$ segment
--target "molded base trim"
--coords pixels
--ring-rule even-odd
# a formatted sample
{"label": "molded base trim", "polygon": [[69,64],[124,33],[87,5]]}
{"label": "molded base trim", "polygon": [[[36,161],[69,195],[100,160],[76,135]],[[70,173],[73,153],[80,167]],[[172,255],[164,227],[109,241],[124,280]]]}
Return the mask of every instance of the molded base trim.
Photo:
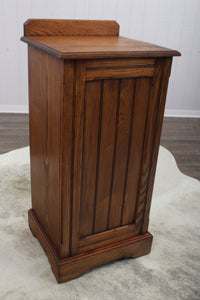
{"label": "molded base trim", "polygon": [[149,253],[151,249],[152,239],[152,235],[148,232],[142,235],[128,239],[115,243],[96,249],[63,259],[60,258],[56,249],[46,234],[42,226],[38,220],[35,213],[33,209],[28,211],[29,222],[29,226],[33,235],[38,239],[46,254],[48,258],[52,268],[54,274],[56,278],[59,283],[74,279],[78,277],[87,272],[93,268],[119,259],[124,258],[135,258]]}

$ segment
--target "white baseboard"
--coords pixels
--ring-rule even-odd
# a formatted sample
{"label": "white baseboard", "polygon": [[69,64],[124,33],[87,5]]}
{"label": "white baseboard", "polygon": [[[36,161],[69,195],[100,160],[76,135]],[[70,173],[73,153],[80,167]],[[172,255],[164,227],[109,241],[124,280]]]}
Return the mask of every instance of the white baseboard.
{"label": "white baseboard", "polygon": [[[180,110],[166,109],[165,112],[165,117],[181,117],[196,118],[200,118],[200,111],[196,110]],[[0,113],[28,113],[28,105],[0,105]]]}
{"label": "white baseboard", "polygon": [[196,118],[200,118],[200,110],[180,110],[166,109],[164,115],[166,117],[179,117]]}
{"label": "white baseboard", "polygon": [[28,105],[0,105],[0,113],[26,113],[30,112],[28,110]]}

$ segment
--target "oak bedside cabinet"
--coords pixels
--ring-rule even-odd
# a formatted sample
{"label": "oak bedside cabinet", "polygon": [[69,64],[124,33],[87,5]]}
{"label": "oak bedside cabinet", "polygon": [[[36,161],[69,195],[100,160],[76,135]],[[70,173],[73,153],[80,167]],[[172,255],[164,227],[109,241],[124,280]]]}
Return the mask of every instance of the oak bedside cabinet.
{"label": "oak bedside cabinet", "polygon": [[47,255],[56,278],[60,283],[77,277],[95,267],[125,257],[135,258],[150,253],[152,236],[148,231],[149,215],[163,116],[166,94],[171,67],[172,57],[180,55],[180,52],[119,36],[119,25],[114,21],[60,20],[30,19],[24,25],[24,35],[21,40],[28,44],[30,140],[32,208],[29,212],[29,225],[33,234],[39,241]]}

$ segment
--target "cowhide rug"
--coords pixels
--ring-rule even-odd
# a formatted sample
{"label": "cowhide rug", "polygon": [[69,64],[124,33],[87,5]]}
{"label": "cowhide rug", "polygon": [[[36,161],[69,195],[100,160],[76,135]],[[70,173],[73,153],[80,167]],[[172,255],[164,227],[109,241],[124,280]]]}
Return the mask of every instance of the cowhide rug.
{"label": "cowhide rug", "polygon": [[38,242],[32,235],[28,227],[27,216],[27,211],[31,206],[29,166],[29,147],[0,155],[0,299],[37,299],[47,300],[68,299],[115,300],[142,299],[165,300],[186,299],[191,300],[200,299],[200,182],[184,175],[180,172],[171,153],[164,148],[160,147],[159,157],[150,217],[150,225],[149,230],[154,236],[152,250],[149,255],[135,259],[125,259],[96,268],[77,279],[61,284],[57,283],[52,272],[47,258]]}

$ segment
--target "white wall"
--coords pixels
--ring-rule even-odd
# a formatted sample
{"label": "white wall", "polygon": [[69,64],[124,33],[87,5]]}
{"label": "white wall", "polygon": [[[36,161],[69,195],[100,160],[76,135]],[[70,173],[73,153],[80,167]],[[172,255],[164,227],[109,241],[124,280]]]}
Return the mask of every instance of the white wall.
{"label": "white wall", "polygon": [[20,38],[23,34],[23,23],[29,18],[54,18],[77,19],[116,19],[120,25],[120,34],[129,37],[150,42],[178,50],[182,53],[182,57],[174,58],[167,99],[166,110],[166,114],[170,115],[195,116],[200,116],[200,17],[200,0],[0,0],[0,112],[28,112],[27,48],[26,44],[20,42]]}

